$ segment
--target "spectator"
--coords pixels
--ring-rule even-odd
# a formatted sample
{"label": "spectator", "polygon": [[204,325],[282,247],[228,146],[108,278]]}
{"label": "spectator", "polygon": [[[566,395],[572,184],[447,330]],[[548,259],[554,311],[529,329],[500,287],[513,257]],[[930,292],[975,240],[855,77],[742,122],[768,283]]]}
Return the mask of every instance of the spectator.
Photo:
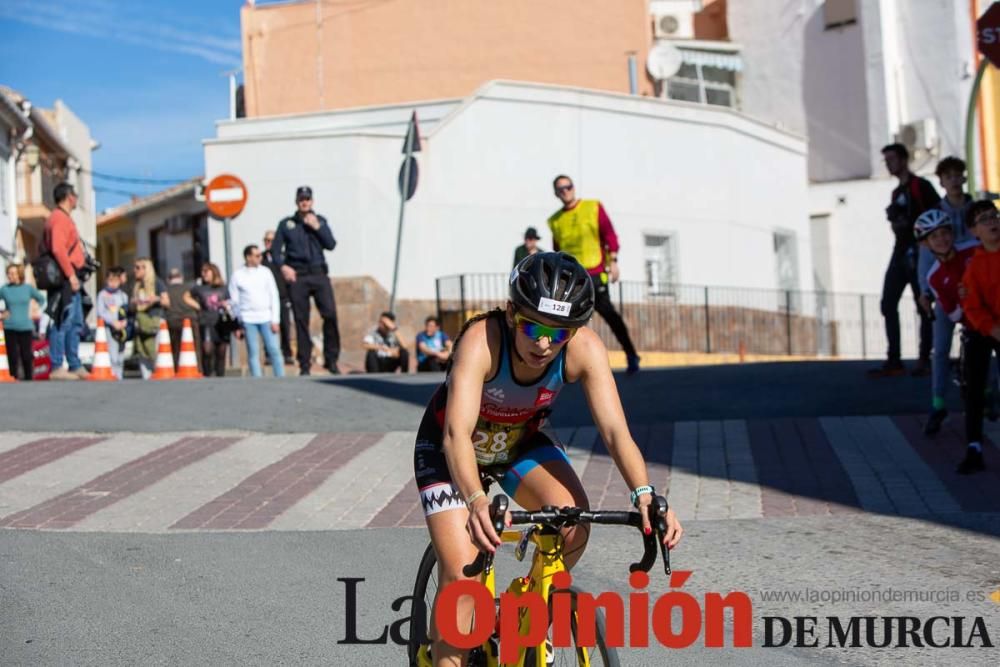
{"label": "spectator", "polygon": [[329,279],[324,250],[333,250],[336,242],[325,218],[314,213],[312,189],[307,186],[300,186],[296,193],[297,212],[279,222],[271,249],[273,266],[277,266],[288,283],[296,327],[298,361],[301,375],[310,375],[312,344],[310,333],[310,296],[314,299],[323,321],[324,366],[332,374],[338,374],[337,362],[340,351],[340,341],[334,293]]}
{"label": "spectator", "polygon": [[271,270],[276,282],[281,302],[281,320],[280,324],[281,330],[280,336],[281,348],[285,364],[292,364],[293,360],[290,342],[291,303],[289,295],[288,284],[279,267],[274,264],[271,249],[275,236],[274,232],[269,230],[265,234],[263,240],[264,245],[263,258],[263,265]]}
{"label": "spectator", "polygon": [[528,227],[525,232],[524,237],[524,243],[515,249],[514,260],[513,265],[515,266],[523,259],[528,256],[542,251],[537,242],[541,239],[535,227]]}
{"label": "spectator", "polygon": [[418,364],[417,368],[418,372],[435,372],[445,370],[447,362],[451,355],[452,343],[449,337],[441,330],[438,319],[432,315],[425,319],[425,329],[416,335],[416,352]]}
{"label": "spectator", "polygon": [[[260,340],[262,337],[275,377],[284,377],[284,366],[278,339],[280,328],[280,299],[274,278],[269,268],[261,266],[262,254],[257,245],[249,245],[244,250],[245,266],[234,273],[229,284],[229,300],[235,316],[241,322],[246,339],[249,366],[252,377],[262,377],[260,358]],[[241,338],[241,332],[237,330],[237,336]]]}
{"label": "spectator", "polygon": [[205,376],[225,377],[226,359],[232,333],[237,325],[229,306],[228,293],[218,267],[210,262],[201,267],[201,284],[191,288],[190,292],[197,305],[203,363],[202,371]]}
{"label": "spectator", "polygon": [[170,301],[166,285],[156,275],[152,261],[148,258],[139,258],[134,262],[134,281],[131,304],[136,316],[136,328],[134,338],[134,352],[138,359],[143,379],[149,379],[153,371],[158,350],[157,337],[164,308],[170,308]]}
{"label": "spectator", "polygon": [[885,274],[881,302],[881,309],[888,341],[887,360],[883,365],[868,372],[871,377],[895,376],[906,372],[901,360],[900,327],[898,303],[908,285],[912,290],[920,318],[919,361],[911,374],[921,376],[930,374],[930,357],[932,342],[932,327],[930,317],[919,304],[921,294],[917,274],[917,262],[913,229],[916,219],[925,211],[937,206],[940,198],[934,188],[927,180],[913,174],[908,167],[909,154],[904,145],[896,143],[885,146],[882,150],[888,172],[898,179],[899,184],[892,192],[890,205],[885,210],[895,236],[895,241],[890,261]]}
{"label": "spectator", "polygon": [[626,324],[614,308],[609,295],[608,284],[619,280],[618,254],[619,246],[613,225],[599,200],[581,200],[576,197],[574,184],[568,176],[560,175],[553,180],[554,194],[562,201],[563,207],[547,219],[553,235],[554,250],[567,252],[586,268],[595,288],[595,309],[606,321],[625,352],[627,361],[627,373],[632,374],[638,372],[640,359],[631,340]]}
{"label": "spectator", "polygon": [[[165,316],[170,334],[172,352],[175,367],[179,360],[184,320],[190,320],[194,340],[200,340],[200,329],[198,321],[198,304],[191,295],[189,286],[185,284],[180,269],[175,267],[170,269],[168,275],[167,291],[170,305],[165,311]],[[199,369],[203,366],[201,351],[196,349],[196,356]]]}
{"label": "spectator", "polygon": [[968,325],[964,342],[963,375],[966,382],[966,456],[956,469],[959,474],[968,474],[986,469],[981,447],[986,383],[992,356],[1000,354],[1000,216],[992,201],[975,201],[968,210],[969,226],[982,245],[969,262],[962,280],[964,291],[961,303]]}
{"label": "spectator", "polygon": [[[947,218],[951,234],[953,248],[960,253],[968,246],[979,244],[965,223],[965,214],[972,200],[963,190],[965,179],[965,162],[955,157],[947,157],[939,162],[935,172],[946,195],[940,200],[938,208],[929,210],[921,215],[915,225],[915,231],[919,244],[918,279],[921,294],[919,302],[925,313],[932,314],[932,408],[924,429],[925,434],[932,435],[938,432],[948,413],[945,407],[945,396],[950,374],[950,354],[955,323],[943,308],[941,299],[931,297],[934,290],[930,283],[930,273],[937,267],[949,267],[949,263],[944,259],[938,264],[941,253],[934,253],[928,240],[920,241],[921,221],[940,220],[943,213]],[[955,271],[946,271],[941,274],[950,277]],[[995,373],[990,373],[994,380],[989,386],[995,386]],[[991,391],[991,412],[994,398]],[[968,253],[971,258],[971,248]],[[964,271],[964,261],[961,265]]]}
{"label": "spectator", "polygon": [[33,379],[33,357],[32,344],[35,328],[31,315],[31,300],[44,308],[46,296],[34,287],[25,283],[25,270],[22,264],[9,264],[6,273],[8,284],[0,288],[0,300],[5,305],[0,315],[3,325],[6,341],[9,370],[17,378],[29,381]]}
{"label": "spectator", "polygon": [[125,269],[119,266],[113,266],[106,271],[104,286],[98,294],[97,301],[97,317],[103,320],[108,336],[108,350],[112,372],[119,380],[123,379],[123,365],[128,323],[127,316],[128,296],[122,288],[127,276]]}
{"label": "spectator", "polygon": [[[71,213],[77,204],[77,194],[70,184],[63,182],[54,187],[53,196],[56,206],[46,221],[44,229],[43,244],[55,259],[65,279],[61,288],[50,290],[47,296],[47,312],[52,321],[49,331],[51,369],[50,380],[74,380],[87,377],[88,373],[79,360],[79,344],[84,325],[83,304],[83,290],[80,276],[86,265],[86,258],[82,242]],[[64,358],[69,369],[63,369]]]}
{"label": "spectator", "polygon": [[366,351],[365,364],[366,372],[394,372],[398,369],[403,373],[408,373],[408,351],[401,345],[396,332],[397,328],[395,320],[395,315],[391,312],[382,312],[380,316],[378,325],[367,334],[363,341],[363,346]]}

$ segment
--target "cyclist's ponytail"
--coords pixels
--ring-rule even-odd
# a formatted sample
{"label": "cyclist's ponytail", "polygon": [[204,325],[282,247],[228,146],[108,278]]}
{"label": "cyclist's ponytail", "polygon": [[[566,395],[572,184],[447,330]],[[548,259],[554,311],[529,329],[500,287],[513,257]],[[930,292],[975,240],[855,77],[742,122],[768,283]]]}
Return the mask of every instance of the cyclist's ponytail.
{"label": "cyclist's ponytail", "polygon": [[454,356],[457,351],[460,342],[465,333],[471,326],[480,321],[491,318],[503,318],[506,314],[506,309],[498,307],[491,310],[476,315],[466,321],[462,326],[459,333],[454,342],[452,352],[448,360],[444,372],[449,373],[452,367]]}

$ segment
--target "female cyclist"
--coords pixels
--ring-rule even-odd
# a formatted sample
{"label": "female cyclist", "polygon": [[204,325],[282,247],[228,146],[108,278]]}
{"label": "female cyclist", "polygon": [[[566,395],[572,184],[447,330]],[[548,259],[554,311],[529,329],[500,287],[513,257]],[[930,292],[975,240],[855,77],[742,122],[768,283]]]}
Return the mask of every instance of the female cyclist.
{"label": "female cyclist", "polygon": [[[547,252],[527,256],[511,272],[507,310],[498,309],[468,321],[459,336],[447,378],[434,394],[422,419],[415,445],[415,476],[438,561],[439,589],[463,577],[462,568],[473,561],[479,551],[493,553],[501,542],[492,525],[479,471],[485,469],[501,480],[503,491],[524,508],[532,511],[545,505],[589,507],[587,497],[559,441],[545,428],[547,416],[564,383],[580,381],[601,437],[632,493],[633,502],[643,514],[643,530],[651,531],[647,511],[653,495],[643,458],[629,432],[604,345],[586,325],[594,309],[594,287],[585,269],[567,253]],[[589,530],[578,526],[564,530],[566,566],[571,568],[585,549]],[[434,665],[460,665],[464,659],[463,651],[444,644],[432,628]],[[672,549],[681,538],[682,528],[672,511],[667,511],[665,544]],[[458,605],[458,627],[471,627],[472,599],[463,596]]]}

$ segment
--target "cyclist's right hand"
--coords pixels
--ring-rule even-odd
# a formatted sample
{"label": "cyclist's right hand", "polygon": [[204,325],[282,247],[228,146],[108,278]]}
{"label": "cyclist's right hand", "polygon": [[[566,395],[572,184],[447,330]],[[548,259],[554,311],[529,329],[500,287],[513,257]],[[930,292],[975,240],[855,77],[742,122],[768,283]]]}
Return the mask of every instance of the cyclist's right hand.
{"label": "cyclist's right hand", "polygon": [[[502,541],[494,528],[490,513],[490,502],[487,497],[481,496],[473,501],[469,510],[469,516],[467,524],[467,528],[473,543],[481,552],[493,554]],[[505,524],[509,524],[509,514],[505,518]]]}

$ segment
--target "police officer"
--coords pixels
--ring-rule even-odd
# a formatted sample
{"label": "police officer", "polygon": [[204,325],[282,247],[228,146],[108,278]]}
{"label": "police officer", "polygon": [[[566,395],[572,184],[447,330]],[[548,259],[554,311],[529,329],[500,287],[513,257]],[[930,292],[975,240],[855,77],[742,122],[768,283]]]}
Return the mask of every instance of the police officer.
{"label": "police officer", "polygon": [[296,192],[296,213],[279,221],[271,248],[273,264],[279,268],[288,285],[295,320],[297,340],[297,355],[301,375],[310,375],[312,345],[309,328],[310,312],[310,296],[314,299],[323,321],[324,353],[324,366],[333,374],[338,373],[336,363],[339,357],[340,342],[335,301],[323,250],[333,250],[336,242],[325,218],[312,212],[313,196],[310,186],[300,186]]}

